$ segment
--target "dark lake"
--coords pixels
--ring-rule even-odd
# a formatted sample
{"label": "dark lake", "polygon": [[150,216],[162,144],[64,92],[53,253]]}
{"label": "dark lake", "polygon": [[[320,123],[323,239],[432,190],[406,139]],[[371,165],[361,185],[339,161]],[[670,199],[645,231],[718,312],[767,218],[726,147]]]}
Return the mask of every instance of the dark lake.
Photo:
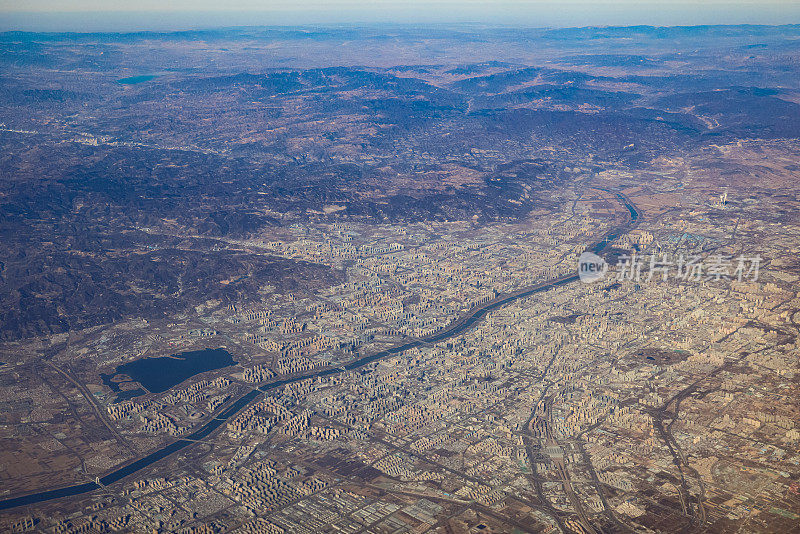
{"label": "dark lake", "polygon": [[104,383],[114,391],[118,393],[117,400],[121,400],[134,397],[146,393],[139,388],[132,387],[134,382],[138,382],[147,390],[154,393],[159,393],[167,390],[193,376],[201,373],[226,367],[236,363],[231,354],[224,349],[218,348],[184,352],[167,357],[144,358],[118,366],[113,374],[101,374]]}
{"label": "dark lake", "polygon": [[127,78],[118,79],[117,83],[124,85],[131,85],[146,82],[155,79],[158,75],[137,75],[139,76],[125,77]]}

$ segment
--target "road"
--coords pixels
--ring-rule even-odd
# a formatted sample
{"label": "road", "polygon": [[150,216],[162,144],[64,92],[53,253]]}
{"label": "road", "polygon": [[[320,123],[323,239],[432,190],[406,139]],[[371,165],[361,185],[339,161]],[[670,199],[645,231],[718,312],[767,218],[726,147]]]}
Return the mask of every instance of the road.
{"label": "road", "polygon": [[136,452],[132,445],[127,441],[110,421],[106,415],[106,410],[101,407],[86,386],[74,378],[71,372],[65,370],[49,361],[45,363],[54,370],[63,376],[74,385],[92,408],[100,422],[107,428],[115,439],[130,452],[135,454]]}
{"label": "road", "polygon": [[[147,455],[124,465],[99,478],[100,485],[94,481],[30,494],[0,501],[0,510],[39,503],[88,493],[123,479],[207,437],[265,392],[309,378],[325,377],[360,368],[372,362],[381,360],[416,347],[439,342],[462,334],[477,324],[490,312],[517,300],[577,281],[579,275],[573,274],[546,281],[500,296],[489,302],[473,309],[437,333],[372,354],[358,358],[343,366],[320,368],[311,372],[299,374],[266,384],[247,393],[227,406],[221,413],[207,422],[193,433]],[[612,241],[632,228],[638,221],[639,211],[623,193],[603,189],[615,196],[630,214],[623,223],[613,228],[599,240],[586,249],[599,254]]]}

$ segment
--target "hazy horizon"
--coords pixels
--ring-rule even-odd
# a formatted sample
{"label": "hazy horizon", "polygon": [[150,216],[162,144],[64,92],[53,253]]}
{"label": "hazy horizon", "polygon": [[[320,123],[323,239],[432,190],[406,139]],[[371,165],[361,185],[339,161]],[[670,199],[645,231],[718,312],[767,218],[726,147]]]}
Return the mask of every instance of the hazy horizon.
{"label": "hazy horizon", "polygon": [[271,2],[259,5],[242,0],[226,10],[214,9],[214,4],[205,2],[173,2],[167,10],[155,2],[143,2],[137,10],[122,9],[122,3],[67,2],[61,3],[42,0],[27,4],[24,11],[7,1],[0,2],[0,31],[18,30],[29,31],[92,31],[189,30],[239,26],[279,26],[394,23],[403,24],[447,24],[470,23],[532,27],[622,26],[641,25],[670,26],[755,24],[760,25],[778,25],[800,23],[800,2],[708,2],[701,5],[684,2],[657,2],[650,0],[641,2],[615,1],[558,3],[539,1],[530,2],[507,0],[496,3],[439,1],[425,3],[416,1],[386,1],[363,5],[357,2],[339,1],[325,4],[314,2]]}

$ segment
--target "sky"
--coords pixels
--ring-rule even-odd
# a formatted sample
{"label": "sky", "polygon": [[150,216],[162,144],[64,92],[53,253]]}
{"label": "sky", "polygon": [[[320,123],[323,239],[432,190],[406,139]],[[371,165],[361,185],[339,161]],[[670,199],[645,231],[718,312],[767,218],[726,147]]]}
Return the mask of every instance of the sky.
{"label": "sky", "polygon": [[501,0],[489,1],[467,0],[371,0],[367,2],[350,0],[235,0],[224,2],[217,0],[137,0],[135,4],[127,0],[13,0],[0,0],[0,30],[87,31],[173,30],[248,25],[287,25],[388,22],[397,23],[455,23],[470,22],[540,27],[627,25],[768,24],[800,23],[800,0],[559,0]]}

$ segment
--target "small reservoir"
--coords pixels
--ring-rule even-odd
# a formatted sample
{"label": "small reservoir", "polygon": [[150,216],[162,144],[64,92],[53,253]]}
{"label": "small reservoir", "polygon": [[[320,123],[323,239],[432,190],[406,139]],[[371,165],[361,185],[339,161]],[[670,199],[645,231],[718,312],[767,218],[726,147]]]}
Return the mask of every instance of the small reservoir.
{"label": "small reservoir", "polygon": [[198,374],[230,366],[236,363],[230,353],[222,348],[182,352],[171,356],[152,358],[144,358],[118,366],[112,374],[101,374],[101,378],[105,384],[118,394],[118,400],[134,397],[146,393],[141,388],[135,387],[135,381],[148,391],[154,393],[163,392]]}
{"label": "small reservoir", "polygon": [[158,77],[158,75],[152,74],[142,75],[134,76],[118,79],[116,83],[123,85],[133,85],[150,81]]}

